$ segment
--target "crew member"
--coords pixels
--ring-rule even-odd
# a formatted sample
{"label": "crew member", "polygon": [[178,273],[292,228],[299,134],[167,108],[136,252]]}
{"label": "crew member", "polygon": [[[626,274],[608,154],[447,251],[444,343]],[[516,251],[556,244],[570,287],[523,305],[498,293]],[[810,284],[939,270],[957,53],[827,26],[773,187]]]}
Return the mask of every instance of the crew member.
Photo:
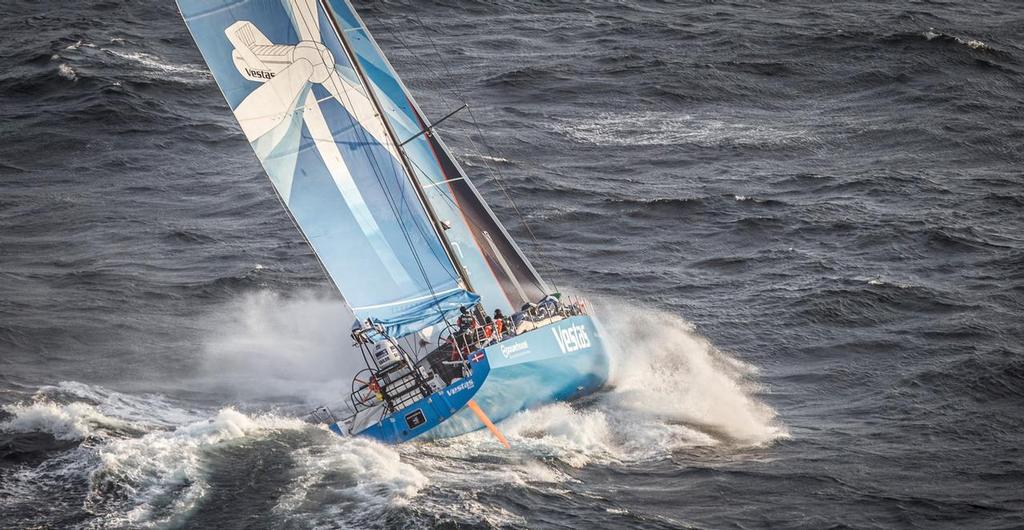
{"label": "crew member", "polygon": [[496,309],[493,316],[494,330],[496,335],[498,339],[501,339],[504,334],[505,326],[505,317],[500,309]]}
{"label": "crew member", "polygon": [[471,314],[466,306],[462,306],[460,309],[460,315],[458,318],[457,322],[460,332],[476,328],[477,323],[475,317]]}
{"label": "crew member", "polygon": [[468,348],[477,341],[475,336],[477,324],[476,318],[471,314],[466,306],[460,308],[460,315],[457,320],[456,347],[460,349],[464,348]]}
{"label": "crew member", "polygon": [[489,340],[494,336],[495,328],[493,320],[490,316],[486,316],[483,328],[483,332],[484,338]]}

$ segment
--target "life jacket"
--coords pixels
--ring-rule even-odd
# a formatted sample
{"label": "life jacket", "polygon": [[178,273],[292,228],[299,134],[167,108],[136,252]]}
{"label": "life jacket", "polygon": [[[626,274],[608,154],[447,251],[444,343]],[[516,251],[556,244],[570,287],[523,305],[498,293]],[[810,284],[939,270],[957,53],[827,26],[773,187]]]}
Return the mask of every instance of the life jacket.
{"label": "life jacket", "polygon": [[369,390],[374,393],[378,400],[383,401],[383,395],[379,384],[375,376],[371,376],[368,385]]}
{"label": "life jacket", "polygon": [[[364,383],[372,395],[382,402],[384,399],[382,390],[375,376],[371,375],[368,382]],[[360,397],[364,403],[370,400],[369,395],[364,398]],[[363,383],[362,381],[357,378],[355,382]]]}
{"label": "life jacket", "polygon": [[484,330],[483,330],[485,338],[489,338],[493,336],[494,330],[494,326],[490,324],[484,326]]}
{"label": "life jacket", "polygon": [[504,331],[504,319],[495,319],[494,322],[495,330],[499,337],[503,335]]}

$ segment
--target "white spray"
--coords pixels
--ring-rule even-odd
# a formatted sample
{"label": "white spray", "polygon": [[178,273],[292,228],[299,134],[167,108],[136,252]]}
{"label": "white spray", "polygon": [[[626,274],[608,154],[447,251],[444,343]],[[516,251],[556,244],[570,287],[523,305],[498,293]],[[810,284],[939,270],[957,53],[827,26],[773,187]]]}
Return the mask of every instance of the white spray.
{"label": "white spray", "polygon": [[202,366],[203,384],[211,388],[231,391],[238,399],[253,400],[281,398],[285,400],[297,398],[308,405],[339,402],[346,398],[354,375],[362,366],[354,366],[351,360],[359,355],[353,352],[350,327],[355,318],[342,301],[306,293],[297,297],[287,297],[267,291],[246,295],[223,307],[210,317],[210,330],[204,345],[205,354]]}

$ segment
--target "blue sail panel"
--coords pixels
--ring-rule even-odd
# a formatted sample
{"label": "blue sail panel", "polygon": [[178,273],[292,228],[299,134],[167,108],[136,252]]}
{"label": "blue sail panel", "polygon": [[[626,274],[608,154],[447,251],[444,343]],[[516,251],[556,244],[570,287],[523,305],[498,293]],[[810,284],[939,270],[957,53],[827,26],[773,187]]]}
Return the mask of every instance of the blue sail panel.
{"label": "blue sail panel", "polygon": [[346,35],[347,39],[381,103],[385,116],[401,140],[417,137],[404,145],[405,152],[412,161],[415,173],[439,218],[452,224],[446,235],[456,249],[474,290],[481,295],[485,307],[502,309],[507,312],[517,310],[523,303],[538,300],[548,293],[549,289],[498,220],[435,132],[419,135],[428,125],[412,97],[370,34],[355,10],[347,0],[326,0],[332,14]]}
{"label": "blue sail panel", "polygon": [[178,0],[179,8],[212,73],[283,202],[330,277],[358,318],[383,322],[394,336],[402,336],[442,321],[464,305],[473,305],[479,297],[466,290],[438,235],[374,103],[350,61],[348,52],[323,4],[316,0]]}

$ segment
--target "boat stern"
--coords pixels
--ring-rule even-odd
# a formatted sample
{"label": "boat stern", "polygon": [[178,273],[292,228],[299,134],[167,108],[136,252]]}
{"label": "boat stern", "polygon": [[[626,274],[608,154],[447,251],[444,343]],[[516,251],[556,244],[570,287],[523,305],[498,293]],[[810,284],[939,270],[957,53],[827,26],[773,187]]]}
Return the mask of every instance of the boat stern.
{"label": "boat stern", "polygon": [[[419,400],[393,413],[380,416],[379,420],[357,430],[351,431],[353,435],[367,436],[389,444],[398,444],[412,439],[434,429],[465,408],[483,386],[490,373],[491,368],[486,351],[476,351],[467,360],[469,374],[464,377],[454,379],[450,384]],[[334,422],[328,426],[335,434],[343,435],[348,429],[340,422]]]}

